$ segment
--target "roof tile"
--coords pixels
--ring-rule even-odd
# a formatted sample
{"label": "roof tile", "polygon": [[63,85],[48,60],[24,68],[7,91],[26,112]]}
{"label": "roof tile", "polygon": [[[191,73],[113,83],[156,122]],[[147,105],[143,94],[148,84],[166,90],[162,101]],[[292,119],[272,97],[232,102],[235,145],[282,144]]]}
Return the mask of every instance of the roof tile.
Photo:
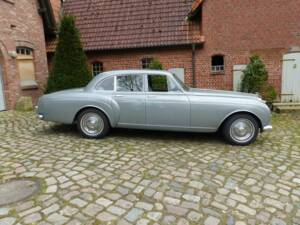
{"label": "roof tile", "polygon": [[[81,34],[85,50],[106,50],[113,49],[136,48],[177,45],[182,45],[202,42],[199,25],[197,22],[189,21],[186,19],[192,8],[193,0],[69,0],[64,3],[64,10],[66,14],[73,14],[76,18],[76,24]],[[48,42],[48,51],[53,51],[56,45],[55,40]]]}

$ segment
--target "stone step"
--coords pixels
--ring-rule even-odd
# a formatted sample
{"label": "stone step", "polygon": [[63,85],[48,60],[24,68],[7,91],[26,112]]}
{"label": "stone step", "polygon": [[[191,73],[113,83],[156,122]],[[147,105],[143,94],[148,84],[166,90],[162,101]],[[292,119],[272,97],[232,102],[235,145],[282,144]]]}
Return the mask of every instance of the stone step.
{"label": "stone step", "polygon": [[274,110],[279,113],[288,112],[296,111],[300,111],[300,105],[294,105],[296,106],[288,105],[286,106],[274,106]]}
{"label": "stone step", "polygon": [[274,108],[275,107],[279,107],[292,106],[300,106],[300,102],[283,102],[279,103],[273,103]]}

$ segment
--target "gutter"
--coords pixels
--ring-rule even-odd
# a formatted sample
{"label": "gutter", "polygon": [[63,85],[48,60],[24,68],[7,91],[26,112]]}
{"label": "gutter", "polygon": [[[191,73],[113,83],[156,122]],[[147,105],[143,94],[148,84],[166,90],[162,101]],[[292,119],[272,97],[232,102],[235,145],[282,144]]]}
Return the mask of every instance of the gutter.
{"label": "gutter", "polygon": [[51,34],[55,34],[56,27],[56,23],[54,17],[54,15],[51,4],[49,0],[38,0],[39,4],[39,6],[38,13],[42,16],[45,27],[46,32]]}
{"label": "gutter", "polygon": [[195,88],[197,86],[196,81],[196,44],[192,44],[192,86]]}

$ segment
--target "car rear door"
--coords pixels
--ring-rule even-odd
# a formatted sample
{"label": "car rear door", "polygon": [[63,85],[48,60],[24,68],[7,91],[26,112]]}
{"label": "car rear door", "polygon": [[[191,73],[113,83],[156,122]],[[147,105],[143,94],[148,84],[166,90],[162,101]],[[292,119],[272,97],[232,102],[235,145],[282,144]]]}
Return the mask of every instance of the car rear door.
{"label": "car rear door", "polygon": [[190,105],[189,100],[185,93],[177,85],[177,83],[168,76],[164,75],[148,75],[146,80],[147,84],[146,101],[146,114],[147,126],[160,129],[182,129],[190,127]]}
{"label": "car rear door", "polygon": [[116,85],[115,91],[113,97],[117,103],[119,107],[119,119],[117,125],[119,127],[125,127],[132,128],[137,127],[137,128],[146,124],[146,111],[145,100],[144,79],[145,79],[143,74],[127,74],[125,75],[120,75],[116,76],[115,83],[116,81]]}

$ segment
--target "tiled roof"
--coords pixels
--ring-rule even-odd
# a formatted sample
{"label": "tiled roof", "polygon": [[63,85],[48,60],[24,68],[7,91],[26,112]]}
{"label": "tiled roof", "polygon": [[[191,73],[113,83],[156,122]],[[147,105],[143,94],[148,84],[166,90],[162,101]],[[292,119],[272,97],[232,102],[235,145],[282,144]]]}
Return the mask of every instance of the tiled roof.
{"label": "tiled roof", "polygon": [[194,0],[194,1],[192,5],[192,11],[196,10],[203,2],[205,0]]}
{"label": "tiled roof", "polygon": [[197,11],[204,1],[205,0],[194,0],[193,4],[192,5],[191,11],[189,13],[189,18],[193,17],[196,11]]}
{"label": "tiled roof", "polygon": [[[67,0],[64,4],[64,10],[66,14],[73,14],[76,18],[76,24],[80,31],[85,50],[102,50],[117,49],[138,48],[163,46],[184,45],[194,43],[202,43],[202,38],[200,32],[199,23],[192,21],[188,21],[187,17],[192,8],[194,0]],[[55,41],[48,42],[48,51],[53,51],[55,47]]]}

